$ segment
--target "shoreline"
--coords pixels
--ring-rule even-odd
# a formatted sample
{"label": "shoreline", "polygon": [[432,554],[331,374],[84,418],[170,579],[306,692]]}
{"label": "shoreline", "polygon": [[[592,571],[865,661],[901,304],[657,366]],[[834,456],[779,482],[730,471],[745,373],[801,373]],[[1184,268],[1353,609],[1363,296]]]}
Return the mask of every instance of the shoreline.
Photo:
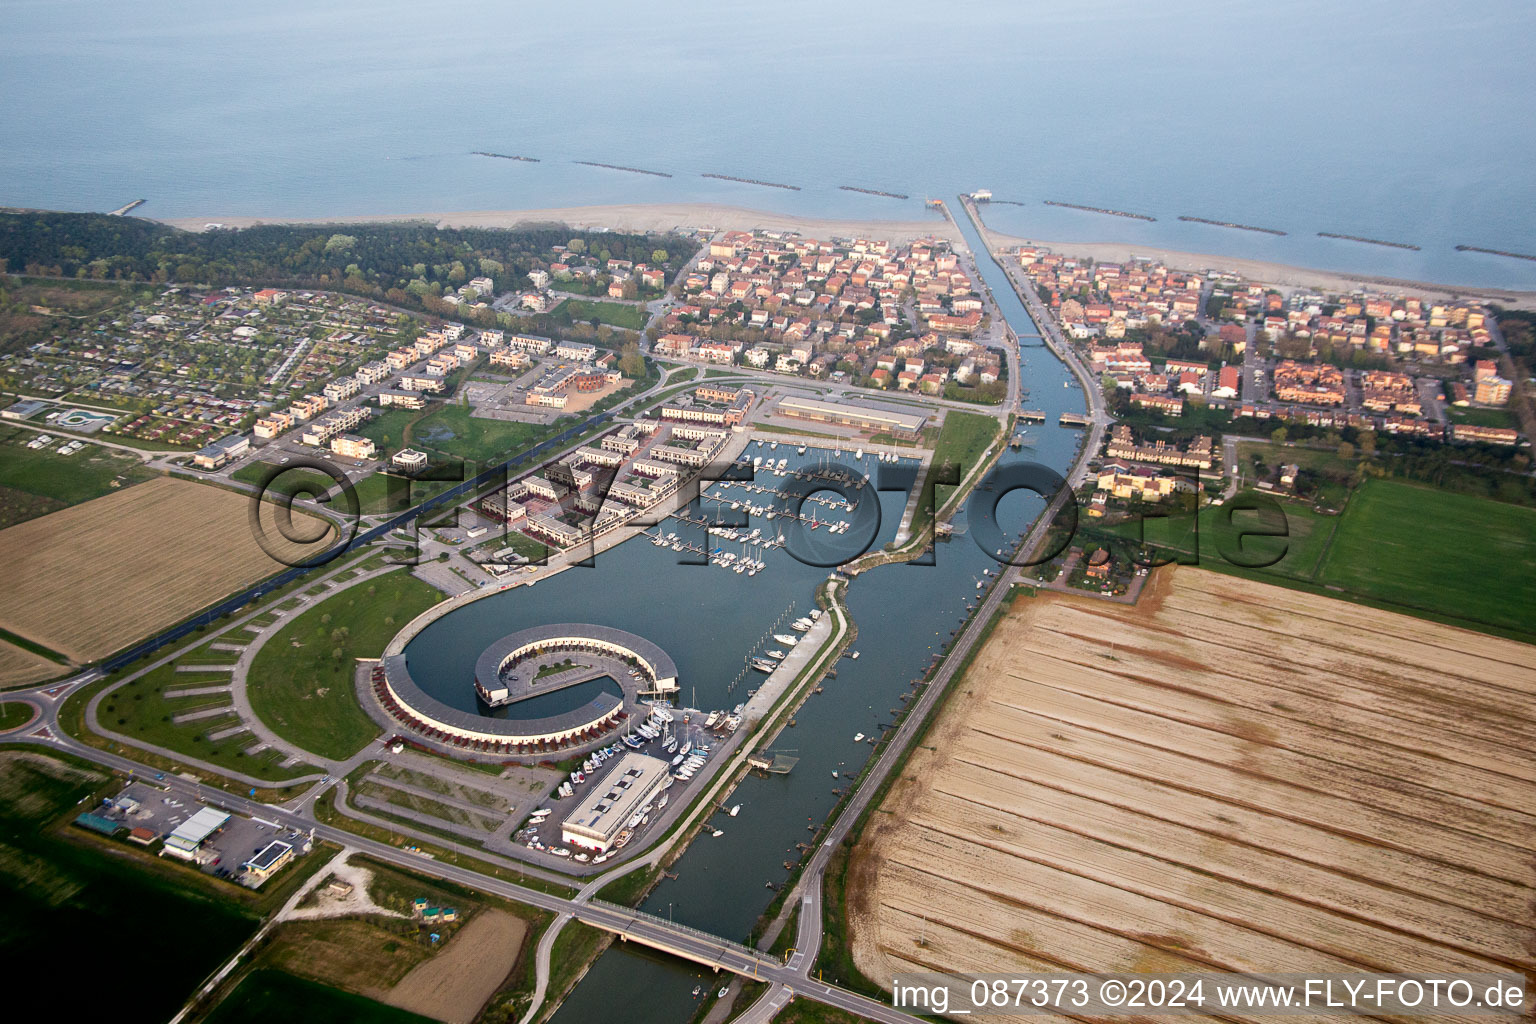
{"label": "shoreline", "polygon": [[563,223],[575,229],[632,230],[646,232],[709,230],[789,230],[812,236],[864,236],[900,242],[931,236],[959,241],[960,233],[947,219],[935,215],[932,220],[863,220],[814,218],[720,204],[700,203],[673,203],[665,204],[628,204],[506,210],[462,211],[297,218],[269,218],[245,216],[166,218],[158,222],[189,231],[203,231],[210,222],[237,229],[262,224],[336,225],[422,221],[444,227],[512,228],[523,224]]}
{"label": "shoreline", "polygon": [[[932,220],[824,219],[714,203],[636,204],[289,218],[243,216],[166,218],[158,222],[189,231],[203,231],[211,222],[235,229],[264,224],[353,225],[376,223],[427,222],[441,228],[460,227],[514,228],[522,224],[563,223],[574,229],[630,230],[647,232],[714,230],[793,230],[812,237],[867,237],[902,242],[933,236],[965,244],[962,234],[948,219],[935,215]],[[1124,262],[1135,256],[1155,258],[1175,269],[1191,271],[1228,270],[1248,280],[1285,287],[1312,287],[1323,291],[1349,292],[1358,288],[1385,289],[1433,298],[1482,298],[1510,308],[1536,309],[1536,291],[1423,281],[1291,265],[1269,261],[1117,242],[1044,240],[1000,233],[989,228],[988,235],[1001,246],[1038,245],[1063,255],[1088,257],[1106,262]]]}
{"label": "shoreline", "polygon": [[1023,245],[1038,246],[1064,256],[1089,257],[1097,261],[1124,263],[1135,257],[1158,259],[1171,269],[1194,272],[1213,270],[1230,271],[1249,281],[1293,288],[1313,288],[1323,291],[1345,293],[1361,288],[1389,290],[1402,293],[1415,293],[1424,297],[1452,299],[1480,297],[1508,308],[1536,309],[1536,291],[1430,282],[1298,266],[1257,259],[1191,252],[1129,243],[1052,241],[1005,234],[989,230],[989,234],[995,243],[1008,248]]}

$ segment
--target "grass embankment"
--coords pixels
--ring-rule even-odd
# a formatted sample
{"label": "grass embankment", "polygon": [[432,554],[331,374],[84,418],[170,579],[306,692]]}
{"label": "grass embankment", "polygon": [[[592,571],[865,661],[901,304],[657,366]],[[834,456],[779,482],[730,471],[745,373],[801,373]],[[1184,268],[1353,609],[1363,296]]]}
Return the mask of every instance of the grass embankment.
{"label": "grass embankment", "polygon": [[544,1002],[544,1007],[557,1007],[577,981],[601,952],[612,942],[613,934],[575,920],[566,923],[554,941],[551,953],[551,969]]}
{"label": "grass embankment", "polygon": [[[996,442],[1000,429],[999,421],[993,416],[949,410],[946,414],[927,475],[932,476],[940,466],[955,466],[962,484],[982,461],[989,446]],[[926,479],[922,485],[925,490],[913,515],[909,536],[922,537],[933,521],[935,512],[942,509],[955,492],[954,486],[941,494],[935,486],[930,493]]]}
{"label": "grass embankment", "polygon": [[251,704],[263,723],[289,742],[325,757],[345,760],[380,734],[378,728],[357,703],[354,684],[355,659],[378,657],[398,628],[442,599],[441,592],[403,571],[395,571],[347,589],[300,614],[262,647],[252,664],[247,683]]}

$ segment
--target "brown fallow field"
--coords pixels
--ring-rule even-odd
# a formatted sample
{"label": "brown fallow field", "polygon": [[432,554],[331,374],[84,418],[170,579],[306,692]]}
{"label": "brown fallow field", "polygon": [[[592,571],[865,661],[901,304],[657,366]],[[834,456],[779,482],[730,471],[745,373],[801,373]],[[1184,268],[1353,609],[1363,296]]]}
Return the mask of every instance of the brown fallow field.
{"label": "brown fallow field", "polygon": [[[167,627],[240,588],[285,568],[259,546],[249,525],[249,496],[183,480],[160,478],[0,531],[0,558],[7,566],[6,586],[0,588],[0,627],[83,663],[106,656],[159,629]],[[321,525],[311,517],[305,523],[295,514],[294,530],[318,533]]]}
{"label": "brown fallow field", "polygon": [[1209,572],[1171,567],[1159,571],[1137,607],[1054,594],[1018,598],[946,705],[852,855],[847,894],[855,959],[865,976],[886,982],[894,972],[1115,971],[1515,971],[1536,972],[1536,653],[1519,643]]}

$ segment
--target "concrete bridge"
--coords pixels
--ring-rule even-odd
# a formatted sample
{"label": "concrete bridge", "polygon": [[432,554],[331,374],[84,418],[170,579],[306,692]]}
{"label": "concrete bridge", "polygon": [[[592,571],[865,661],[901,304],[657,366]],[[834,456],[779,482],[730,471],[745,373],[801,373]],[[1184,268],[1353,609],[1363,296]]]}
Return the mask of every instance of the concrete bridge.
{"label": "concrete bridge", "polygon": [[594,898],[581,905],[575,913],[576,918],[587,924],[613,932],[622,941],[633,941],[706,966],[717,972],[725,970],[760,980],[783,970],[783,964],[760,951],[730,941],[705,931],[676,923],[646,912],[605,902]]}

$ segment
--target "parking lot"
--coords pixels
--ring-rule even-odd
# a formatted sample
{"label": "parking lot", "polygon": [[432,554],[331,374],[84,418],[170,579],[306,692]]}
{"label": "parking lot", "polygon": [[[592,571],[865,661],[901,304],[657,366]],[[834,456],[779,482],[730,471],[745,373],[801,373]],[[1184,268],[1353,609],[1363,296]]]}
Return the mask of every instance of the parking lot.
{"label": "parking lot", "polygon": [[[295,855],[301,854],[307,835],[231,814],[223,828],[206,839],[194,864],[207,874],[238,879],[242,872],[241,865],[275,838],[293,846]],[[158,852],[161,841],[196,813],[203,805],[173,796],[148,783],[134,782],[92,812],[118,822],[128,829],[149,829],[157,837],[145,846]]]}

